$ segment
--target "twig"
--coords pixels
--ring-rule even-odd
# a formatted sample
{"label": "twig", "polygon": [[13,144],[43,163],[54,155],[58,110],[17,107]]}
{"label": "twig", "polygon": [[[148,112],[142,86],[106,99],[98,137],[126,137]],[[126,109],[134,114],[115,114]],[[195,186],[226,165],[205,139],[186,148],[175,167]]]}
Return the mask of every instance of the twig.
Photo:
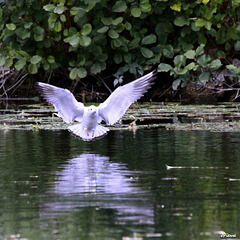
{"label": "twig", "polygon": [[51,69],[47,82],[48,83],[49,83],[53,72]]}
{"label": "twig", "polygon": [[98,79],[100,79],[104,85],[108,90],[111,94],[112,92],[112,91],[107,85],[102,78],[98,75]]}
{"label": "twig", "polygon": [[220,92],[225,91],[239,91],[240,89],[240,88],[232,88],[224,89],[212,87],[206,86],[204,86],[205,88],[213,90],[216,90]]}
{"label": "twig", "polygon": [[239,90],[237,90],[237,93],[233,100],[233,101],[237,99],[239,96]]}
{"label": "twig", "polygon": [[29,75],[29,73],[27,73],[21,77],[18,81],[5,91],[9,92],[11,89],[15,88],[13,92],[11,94],[21,85],[22,85],[23,82],[25,77]]}
{"label": "twig", "polygon": [[170,87],[163,91],[164,92],[160,94],[159,97],[160,98],[161,97],[173,87],[171,85]]}

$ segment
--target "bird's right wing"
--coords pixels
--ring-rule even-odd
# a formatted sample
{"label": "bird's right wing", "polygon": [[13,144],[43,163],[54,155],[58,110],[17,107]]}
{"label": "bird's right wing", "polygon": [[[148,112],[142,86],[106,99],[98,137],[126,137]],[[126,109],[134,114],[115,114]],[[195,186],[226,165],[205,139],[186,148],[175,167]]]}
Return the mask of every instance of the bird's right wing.
{"label": "bird's right wing", "polygon": [[80,122],[84,113],[84,105],[76,100],[72,93],[69,90],[57,87],[49,84],[38,82],[37,83],[37,88],[39,92],[44,98],[45,100],[54,105],[55,109],[57,110],[59,115],[66,123],[70,123],[76,120]]}
{"label": "bird's right wing", "polygon": [[139,98],[143,96],[146,91],[150,88],[153,83],[153,81],[156,77],[156,72],[154,71],[148,74],[143,76],[139,78],[134,81],[122,86],[118,87],[103,103],[99,105],[98,110],[100,118],[100,120],[104,120],[108,125],[111,125],[117,122],[124,114],[131,104],[138,100]]}

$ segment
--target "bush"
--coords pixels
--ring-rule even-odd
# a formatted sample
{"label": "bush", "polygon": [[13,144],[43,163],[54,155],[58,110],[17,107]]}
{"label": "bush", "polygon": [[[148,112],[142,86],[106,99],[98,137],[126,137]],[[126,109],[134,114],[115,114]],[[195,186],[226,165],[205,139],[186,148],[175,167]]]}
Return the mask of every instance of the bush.
{"label": "bush", "polygon": [[193,76],[193,72],[197,73],[195,79],[205,82],[210,79],[212,71],[226,65],[229,72],[236,75],[240,72],[240,68],[232,64],[232,59],[238,57],[240,48],[240,12],[238,0],[180,0],[176,1],[160,0],[153,1],[149,0],[120,0],[116,1],[100,0],[84,0],[80,1],[68,0],[55,0],[51,1],[41,0],[1,0],[0,23],[1,36],[0,65],[18,70],[26,69],[30,74],[36,74],[41,70],[48,71],[61,68],[67,69],[71,79],[81,79],[86,77],[88,73],[93,75],[103,72],[107,67],[115,70],[117,79],[121,80],[121,76],[124,72],[128,71],[136,75],[143,74],[144,69],[149,69],[158,66],[158,72],[169,72],[174,78],[173,86],[174,90]]}

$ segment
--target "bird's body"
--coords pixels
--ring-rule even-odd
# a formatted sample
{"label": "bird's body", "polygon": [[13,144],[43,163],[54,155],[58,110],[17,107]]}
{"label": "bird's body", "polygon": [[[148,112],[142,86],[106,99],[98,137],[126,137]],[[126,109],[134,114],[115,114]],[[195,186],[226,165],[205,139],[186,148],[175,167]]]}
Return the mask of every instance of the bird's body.
{"label": "bird's body", "polygon": [[109,129],[98,124],[103,120],[107,125],[112,125],[118,121],[124,114],[128,108],[131,104],[139,99],[152,85],[152,81],[155,77],[155,73],[152,72],[134,81],[123,86],[118,87],[107,99],[105,102],[101,103],[98,107],[94,106],[85,107],[82,103],[78,102],[69,90],[53,86],[52,85],[39,82],[37,84],[39,91],[44,98],[49,102],[53,104],[58,114],[65,122],[70,123],[74,121],[82,122],[80,124],[76,124],[68,127],[68,129],[83,140],[88,141],[96,139],[106,134],[109,130]]}
{"label": "bird's body", "polygon": [[[97,122],[98,120],[98,109],[96,107],[92,106],[85,108],[84,111],[83,119],[82,123],[83,129],[86,129],[87,131],[91,131],[95,129],[98,124]],[[94,136],[94,133],[93,134]]]}

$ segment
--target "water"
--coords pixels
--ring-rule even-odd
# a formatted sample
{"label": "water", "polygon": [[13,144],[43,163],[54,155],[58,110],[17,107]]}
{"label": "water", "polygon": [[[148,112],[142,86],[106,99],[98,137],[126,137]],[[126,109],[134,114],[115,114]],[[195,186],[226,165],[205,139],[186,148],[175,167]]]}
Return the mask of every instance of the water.
{"label": "water", "polygon": [[239,152],[240,140],[240,133],[213,133],[205,131],[169,131],[158,129],[145,129],[134,132],[128,131],[112,131],[104,138],[94,142],[84,142],[75,138],[67,131],[47,131],[5,130],[0,132],[0,239],[50,239],[84,239],[107,239],[137,240],[144,239],[224,239],[224,232],[232,235],[234,239],[240,239],[240,213],[239,209],[240,199],[240,156]]}

